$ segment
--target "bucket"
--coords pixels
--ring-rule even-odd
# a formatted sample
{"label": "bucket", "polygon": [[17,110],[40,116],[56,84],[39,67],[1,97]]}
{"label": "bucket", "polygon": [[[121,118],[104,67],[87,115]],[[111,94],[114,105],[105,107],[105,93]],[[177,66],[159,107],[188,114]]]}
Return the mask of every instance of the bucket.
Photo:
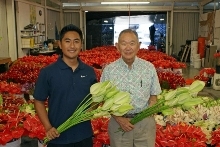
{"label": "bucket", "polygon": [[194,68],[201,68],[201,59],[197,59],[195,60],[194,61]]}
{"label": "bucket", "polygon": [[194,55],[198,53],[198,41],[191,41],[191,50],[190,61],[190,65],[193,65],[193,61]]}
{"label": "bucket", "polygon": [[205,58],[202,58],[202,67],[205,67]]}
{"label": "bucket", "polygon": [[193,57],[194,60],[200,59],[200,54],[194,54]]}

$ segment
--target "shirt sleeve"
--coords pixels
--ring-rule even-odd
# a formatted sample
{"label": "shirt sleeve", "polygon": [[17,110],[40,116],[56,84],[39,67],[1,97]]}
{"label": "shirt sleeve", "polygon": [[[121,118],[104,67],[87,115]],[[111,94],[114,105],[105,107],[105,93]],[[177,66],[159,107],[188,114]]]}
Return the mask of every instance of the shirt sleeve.
{"label": "shirt sleeve", "polygon": [[47,75],[46,71],[43,67],[40,72],[38,78],[36,82],[35,88],[33,96],[36,100],[43,101],[45,101],[47,98],[49,94],[49,87]]}
{"label": "shirt sleeve", "polygon": [[159,95],[161,93],[161,89],[158,77],[157,73],[155,68],[153,66],[152,71],[152,78],[151,89],[151,93],[149,94],[154,95]]}

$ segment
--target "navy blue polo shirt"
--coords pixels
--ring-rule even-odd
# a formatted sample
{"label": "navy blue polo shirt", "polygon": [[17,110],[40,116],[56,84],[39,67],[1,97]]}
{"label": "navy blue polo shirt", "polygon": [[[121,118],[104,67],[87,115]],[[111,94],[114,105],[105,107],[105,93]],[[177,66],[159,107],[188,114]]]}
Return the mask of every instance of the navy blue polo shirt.
{"label": "navy blue polo shirt", "polygon": [[[57,61],[46,67],[41,69],[40,73],[37,80],[35,88],[34,95],[33,95],[35,99],[41,101],[45,101],[48,97],[48,115],[51,125],[56,128],[66,120],[70,117],[77,107],[87,94],[89,94],[91,85],[97,82],[95,73],[93,68],[85,64],[78,58],[79,64],[75,71],[64,62],[60,56]],[[92,136],[92,130],[90,121],[87,121],[76,125],[69,129],[61,133],[59,137],[55,139],[50,141],[50,143],[59,144],[66,144],[78,142],[84,139],[88,138]]]}

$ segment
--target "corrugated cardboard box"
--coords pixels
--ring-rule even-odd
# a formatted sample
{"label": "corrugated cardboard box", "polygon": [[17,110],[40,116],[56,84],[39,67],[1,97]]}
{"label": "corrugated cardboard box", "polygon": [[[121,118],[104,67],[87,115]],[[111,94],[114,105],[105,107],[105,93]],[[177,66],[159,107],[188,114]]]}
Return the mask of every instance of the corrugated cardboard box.
{"label": "corrugated cardboard box", "polygon": [[31,40],[30,42],[31,38],[22,38],[21,43],[22,41],[22,48],[30,48],[31,47],[30,44]]}

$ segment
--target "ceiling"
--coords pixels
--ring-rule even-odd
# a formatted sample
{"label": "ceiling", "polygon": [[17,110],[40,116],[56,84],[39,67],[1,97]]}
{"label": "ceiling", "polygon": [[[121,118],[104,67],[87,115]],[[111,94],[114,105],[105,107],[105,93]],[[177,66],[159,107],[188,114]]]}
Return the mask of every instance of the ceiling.
{"label": "ceiling", "polygon": [[[121,11],[126,11],[129,9],[132,11],[139,11],[137,10],[144,11],[142,10],[149,11],[154,11],[152,10],[159,11],[167,11],[172,9],[173,10],[190,10],[199,11],[201,6],[204,11],[211,10],[219,9],[220,7],[220,0],[49,0],[54,2],[56,1],[60,3],[63,7],[65,9],[76,9],[80,8],[86,11],[86,10],[91,11],[116,11],[114,10]],[[129,4],[121,5],[116,5],[108,4],[102,5],[101,2],[116,2],[114,1],[127,2],[145,2],[147,1],[151,3],[147,4],[133,4],[127,5]]]}
{"label": "ceiling", "polygon": [[[64,11],[75,10],[90,11],[86,15],[87,22],[88,21],[96,19],[97,20],[103,18],[109,18],[117,16],[144,15],[150,15],[153,17],[152,20],[158,19],[158,22],[160,22],[159,18],[163,16],[165,16],[166,12],[169,11],[173,10],[175,12],[209,12],[215,10],[220,9],[220,0],[48,0],[50,1],[60,5],[62,8],[63,6]],[[102,2],[151,2],[148,4],[130,4],[118,5],[106,4],[104,5],[100,3]]]}

